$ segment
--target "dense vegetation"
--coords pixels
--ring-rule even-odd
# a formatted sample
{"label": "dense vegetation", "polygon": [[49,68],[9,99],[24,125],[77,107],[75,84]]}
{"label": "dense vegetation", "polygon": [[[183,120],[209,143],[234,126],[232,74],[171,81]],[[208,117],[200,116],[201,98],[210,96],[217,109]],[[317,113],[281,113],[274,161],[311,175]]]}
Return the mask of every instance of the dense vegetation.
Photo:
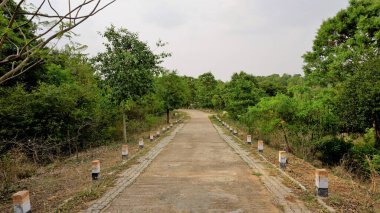
{"label": "dense vegetation", "polygon": [[[51,49],[46,47],[35,56],[38,63],[23,74],[9,79],[0,85],[0,200],[4,191],[11,190],[12,184],[19,179],[33,175],[33,171],[10,172],[16,167],[21,167],[20,163],[27,163],[32,161],[36,164],[46,164],[60,158],[69,156],[90,148],[119,141],[134,142],[139,133],[150,130],[162,122],[162,118],[171,111],[187,104],[188,94],[187,83],[173,71],[168,71],[161,67],[160,63],[171,54],[163,53],[155,54],[146,43],[140,40],[137,33],[130,32],[126,29],[111,26],[103,32],[105,51],[90,59],[79,51],[78,45],[69,45],[61,49]],[[17,26],[25,24],[21,31],[16,27],[11,33],[5,28],[0,28],[0,35],[7,35],[0,52],[0,58],[6,58],[15,51],[15,42],[26,42],[35,37],[36,26],[20,13],[17,17]],[[12,18],[11,13],[0,6],[1,23],[9,23]],[[1,66],[0,75],[7,73],[13,67]],[[7,1],[12,7],[7,8],[16,8],[14,1]],[[157,46],[161,47],[165,44],[158,41]]]}
{"label": "dense vegetation", "polygon": [[[305,159],[311,160],[320,159],[324,164],[333,165],[341,164],[347,169],[359,174],[369,174],[370,167],[380,169],[380,29],[380,2],[368,0],[351,0],[349,7],[341,11],[335,16],[323,22],[314,41],[312,50],[304,54],[304,65],[305,77],[284,75],[283,76],[273,75],[265,77],[255,77],[243,72],[235,73],[229,82],[216,82],[208,85],[216,85],[206,89],[212,99],[213,108],[228,111],[228,117],[237,121],[245,127],[247,131],[273,145],[291,152]],[[200,107],[208,106],[209,102],[203,103],[203,88],[200,86],[198,103]],[[200,76],[198,81],[204,81],[204,76]],[[208,81],[212,82],[213,77],[207,76]]]}
{"label": "dense vegetation", "polygon": [[[37,163],[46,163],[63,156],[67,156],[92,147],[123,140],[127,141],[131,133],[148,130],[157,122],[157,118],[176,108],[184,107],[197,108],[208,108],[228,112],[223,115],[236,121],[257,138],[265,139],[266,143],[285,149],[307,160],[318,159],[325,164],[334,165],[342,163],[349,171],[369,173],[369,160],[373,168],[380,169],[380,23],[380,5],[379,1],[363,0],[351,0],[348,8],[341,11],[335,16],[323,22],[314,41],[312,50],[304,55],[305,75],[286,75],[254,76],[242,71],[234,74],[228,82],[217,81],[211,71],[196,78],[178,75],[175,71],[166,70],[159,65],[170,53],[155,54],[147,44],[139,39],[138,35],[123,28],[109,27],[103,32],[105,51],[92,58],[82,54],[72,45],[60,50],[52,49],[40,52],[42,62],[23,74],[0,84],[0,163],[8,162],[14,149],[21,152]],[[24,35],[17,31],[11,33],[0,51],[0,58],[5,58],[12,48],[12,42],[18,42],[20,36],[32,36],[35,32],[35,26],[30,23],[24,28]],[[9,67],[1,66],[0,74],[6,73]],[[7,22],[10,17],[2,16],[1,22]],[[159,47],[165,43],[157,42]],[[23,22],[22,15],[18,21]]]}

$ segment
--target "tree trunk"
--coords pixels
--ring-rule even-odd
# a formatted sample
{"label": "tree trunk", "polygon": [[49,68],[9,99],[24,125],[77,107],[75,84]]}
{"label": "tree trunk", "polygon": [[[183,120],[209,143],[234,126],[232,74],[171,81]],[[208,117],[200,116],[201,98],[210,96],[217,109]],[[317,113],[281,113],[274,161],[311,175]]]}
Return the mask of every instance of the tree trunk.
{"label": "tree trunk", "polygon": [[171,123],[170,122],[170,112],[168,107],[167,109],[167,124]]}
{"label": "tree trunk", "polygon": [[122,113],[123,115],[123,135],[124,143],[127,143],[127,139],[126,124],[126,112],[124,109]]}
{"label": "tree trunk", "polygon": [[375,148],[378,148],[379,150],[380,146],[380,121],[376,118],[376,114],[374,117],[375,117],[373,123],[374,132],[375,140]]}
{"label": "tree trunk", "polygon": [[290,153],[293,153],[292,149],[290,147],[286,132],[284,127],[283,126],[282,122],[280,125],[283,132],[286,145],[286,150],[284,150]]}

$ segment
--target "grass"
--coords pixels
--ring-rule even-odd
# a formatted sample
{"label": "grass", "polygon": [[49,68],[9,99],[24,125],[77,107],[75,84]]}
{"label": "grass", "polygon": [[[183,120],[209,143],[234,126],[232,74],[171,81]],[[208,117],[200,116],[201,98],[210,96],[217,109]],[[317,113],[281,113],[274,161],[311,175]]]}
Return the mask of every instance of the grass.
{"label": "grass", "polygon": [[262,176],[262,174],[258,172],[255,172],[255,171],[251,174],[257,176],[259,176],[257,177]]}
{"label": "grass", "polygon": [[[87,206],[89,202],[100,197],[106,192],[108,188],[113,186],[120,173],[136,163],[138,158],[148,152],[156,143],[145,140],[145,144],[144,149],[140,150],[136,141],[128,141],[130,158],[124,164],[121,157],[121,143],[111,143],[107,145],[87,150],[79,153],[78,158],[74,156],[64,159],[58,160],[46,166],[36,166],[32,174],[29,178],[21,179],[15,179],[8,185],[9,191],[0,191],[0,212],[12,212],[12,202],[9,198],[13,192],[23,189],[29,190],[31,194],[30,198],[32,207],[34,213],[43,212],[74,212],[79,211]],[[101,178],[97,181],[91,181],[91,161],[95,159],[101,160]],[[19,162],[9,161],[12,162],[10,169],[20,168]],[[137,138],[149,135],[149,132],[145,132],[137,134],[132,138]],[[157,123],[154,129],[161,129],[163,125]],[[161,120],[164,122],[166,117],[164,115]],[[181,111],[179,117],[185,116]],[[164,137],[166,133],[159,138]],[[0,170],[0,174],[3,166]]]}

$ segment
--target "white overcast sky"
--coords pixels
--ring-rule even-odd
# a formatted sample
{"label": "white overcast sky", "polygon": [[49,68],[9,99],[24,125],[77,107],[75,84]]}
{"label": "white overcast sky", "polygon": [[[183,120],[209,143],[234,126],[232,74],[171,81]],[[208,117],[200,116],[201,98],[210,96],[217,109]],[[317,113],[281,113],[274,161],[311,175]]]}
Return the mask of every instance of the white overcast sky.
{"label": "white overcast sky", "polygon": [[[210,70],[219,79],[227,81],[234,72],[244,71],[256,75],[265,75],[286,73],[291,74],[303,73],[302,68],[303,60],[301,56],[312,47],[312,42],[322,21],[333,16],[340,10],[348,6],[348,0],[176,0],[119,0],[79,26],[73,31],[81,35],[74,40],[89,46],[86,52],[93,55],[102,50],[102,39],[97,32],[103,32],[107,26],[113,24],[118,27],[123,27],[133,32],[138,32],[141,40],[146,41],[153,46],[158,39],[169,43],[165,50],[172,53],[172,57],[165,60],[163,66],[169,69],[176,69],[181,74],[195,77]],[[54,0],[60,4],[68,1]]]}

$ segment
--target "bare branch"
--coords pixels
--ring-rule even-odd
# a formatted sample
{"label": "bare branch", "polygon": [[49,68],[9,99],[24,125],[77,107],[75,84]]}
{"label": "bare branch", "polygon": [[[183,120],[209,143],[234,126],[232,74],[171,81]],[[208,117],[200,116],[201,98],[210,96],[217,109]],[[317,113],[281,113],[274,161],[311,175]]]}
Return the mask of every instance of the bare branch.
{"label": "bare branch", "polygon": [[[64,34],[68,32],[89,18],[116,1],[117,0],[111,0],[106,4],[104,6],[100,7],[101,0],[85,0],[74,8],[72,9],[71,0],[69,0],[69,11],[64,15],[60,15],[49,0],[47,2],[56,15],[40,13],[40,11],[46,0],[43,1],[35,12],[30,12],[18,11],[25,0],[21,0],[16,10],[13,14],[10,22],[8,28],[13,30],[18,28],[20,33],[24,38],[25,42],[22,47],[17,47],[17,53],[11,54],[0,60],[0,65],[10,63],[15,64],[15,66],[0,77],[0,85],[10,78],[13,78],[25,72],[36,64],[32,62],[29,62],[36,54],[38,52],[54,39],[59,38]],[[39,34],[28,40],[21,28],[32,21],[33,19],[38,17],[42,17],[46,18],[57,19],[53,25],[49,27]],[[12,29],[13,23],[17,15],[31,15],[27,23],[23,23],[23,24]],[[47,38],[43,39],[46,35],[58,27],[59,25],[64,24],[64,20],[69,20],[71,24],[64,26],[52,35]],[[79,15],[82,8],[94,2],[91,11],[84,15]],[[6,41],[6,32],[1,38],[0,43],[0,47]]]}
{"label": "bare branch", "polygon": [[0,8],[4,6],[8,1],[9,0],[2,0],[2,2],[0,4]]}
{"label": "bare branch", "polygon": [[[18,14],[18,10],[20,9],[21,5],[25,0],[21,0],[17,6],[14,13],[13,13],[12,17],[9,22],[7,28],[9,28],[7,29],[12,28],[12,26]],[[0,41],[0,47],[2,46],[4,41],[7,36],[7,33],[4,33],[1,38]]]}

